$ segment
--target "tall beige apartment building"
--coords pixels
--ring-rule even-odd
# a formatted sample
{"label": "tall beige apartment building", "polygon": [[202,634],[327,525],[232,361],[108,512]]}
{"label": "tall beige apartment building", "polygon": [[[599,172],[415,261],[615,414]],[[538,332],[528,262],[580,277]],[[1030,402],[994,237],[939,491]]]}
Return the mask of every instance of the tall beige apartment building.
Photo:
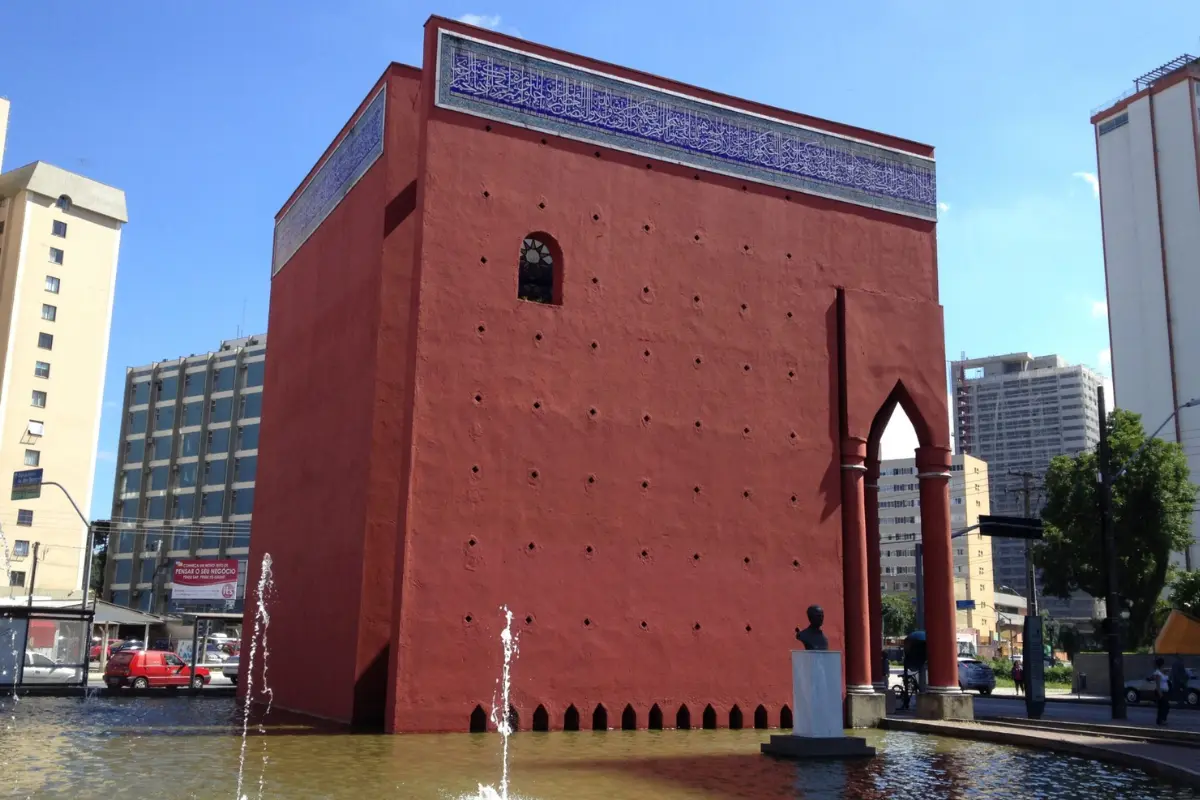
{"label": "tall beige apartment building", "polygon": [[[921,527],[919,488],[914,459],[882,460],[879,481],[879,509],[881,544],[881,581],[884,594],[914,595],[916,588],[916,544],[920,541]],[[974,633],[978,643],[985,644],[995,640],[997,620],[995,607],[991,543],[975,531],[953,539],[955,597],[962,609],[957,612],[957,630],[961,633]],[[981,514],[989,514],[989,488],[987,463],[971,456],[958,454],[952,460],[950,488],[952,533],[977,525]]]}
{"label": "tall beige apartment building", "polygon": [[[61,490],[46,485],[38,498],[12,500],[10,486],[15,471],[41,467],[46,481],[61,483],[85,512],[91,504],[120,235],[127,218],[124,192],[41,161],[0,174],[0,482],[0,524],[6,541],[9,561],[0,590],[0,597],[23,596],[57,599],[81,597],[87,529]],[[0,101],[0,146],[4,141],[7,101]],[[34,586],[33,563],[36,544],[38,562]]]}

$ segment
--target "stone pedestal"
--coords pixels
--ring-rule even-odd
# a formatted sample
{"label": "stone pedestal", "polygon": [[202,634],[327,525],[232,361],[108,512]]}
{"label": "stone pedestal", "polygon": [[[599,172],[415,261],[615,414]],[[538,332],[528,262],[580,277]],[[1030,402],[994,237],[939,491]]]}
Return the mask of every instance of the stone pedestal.
{"label": "stone pedestal", "polygon": [[799,651],[792,651],[793,699],[793,716],[794,726],[792,734],[772,736],[769,742],[761,745],[763,754],[792,759],[869,757],[876,753],[862,738],[844,736],[843,731],[843,709],[841,703],[841,653],[836,651]]}
{"label": "stone pedestal", "polygon": [[877,727],[880,720],[886,716],[886,696],[882,694],[852,694],[846,695],[844,709],[844,723],[846,728],[864,728]]}
{"label": "stone pedestal", "polygon": [[952,693],[942,693],[926,690],[916,695],[916,717],[920,719],[943,720],[974,720],[973,695],[961,693],[957,689]]}

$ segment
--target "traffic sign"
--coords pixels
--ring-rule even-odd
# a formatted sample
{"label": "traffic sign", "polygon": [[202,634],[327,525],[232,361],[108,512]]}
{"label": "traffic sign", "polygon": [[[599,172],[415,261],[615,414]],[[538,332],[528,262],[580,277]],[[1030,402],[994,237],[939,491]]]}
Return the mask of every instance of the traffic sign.
{"label": "traffic sign", "polygon": [[11,500],[26,500],[40,497],[43,478],[43,468],[14,471]]}
{"label": "traffic sign", "polygon": [[990,515],[979,515],[979,530],[982,535],[1010,538],[1035,539],[1041,539],[1043,534],[1043,526],[1040,518]]}
{"label": "traffic sign", "polygon": [[976,606],[975,600],[971,599],[967,600],[956,600],[956,610],[974,610]]}

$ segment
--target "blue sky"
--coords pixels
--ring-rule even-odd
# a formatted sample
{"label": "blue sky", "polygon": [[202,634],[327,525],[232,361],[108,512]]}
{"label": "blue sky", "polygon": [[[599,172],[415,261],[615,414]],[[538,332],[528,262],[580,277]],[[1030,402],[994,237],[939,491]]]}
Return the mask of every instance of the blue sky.
{"label": "blue sky", "polygon": [[1134,77],[1184,52],[1200,53],[1200,3],[1162,0],[1147,14],[1119,2],[1012,2],[1000,6],[958,2],[895,0],[838,3],[608,0],[595,6],[543,1],[257,0],[252,3],[48,3],[41,0],[7,0],[0,12],[0,27],[42,33],[6,38],[0,93],[13,102],[5,168],[43,159],[126,190],[130,216],[122,242],[92,516],[109,514],[124,368],[215,348],[221,339],[266,330],[272,217],[390,60],[419,65],[423,23],[430,14],[463,17],[525,38],[750,99],[927,142],[937,147],[940,198],[939,261],[949,357],[1018,351],[1053,352],[1107,371],[1103,268],[1090,111],[1129,88]]}

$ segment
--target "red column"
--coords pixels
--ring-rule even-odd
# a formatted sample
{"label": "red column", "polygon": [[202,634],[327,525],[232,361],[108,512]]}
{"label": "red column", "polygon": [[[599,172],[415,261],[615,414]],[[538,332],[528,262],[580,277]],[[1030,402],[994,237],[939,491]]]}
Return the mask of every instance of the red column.
{"label": "red column", "polygon": [[841,466],[842,483],[843,562],[844,576],[845,652],[845,669],[847,692],[851,694],[869,694],[873,692],[871,684],[870,634],[868,584],[868,561],[864,496],[866,441],[855,437],[843,439]]}
{"label": "red column", "polygon": [[921,535],[924,555],[923,560],[926,633],[927,637],[929,690],[935,693],[958,693],[955,602],[953,584],[953,561],[950,537],[950,513],[949,486],[951,458],[949,448],[929,446],[917,448],[916,458],[920,488]]}
{"label": "red column", "polygon": [[866,462],[864,490],[867,560],[867,572],[869,607],[869,653],[872,683],[876,692],[885,692],[887,688],[887,677],[884,673],[882,662],[883,638],[880,539],[879,522],[878,485],[880,466],[878,458]]}

